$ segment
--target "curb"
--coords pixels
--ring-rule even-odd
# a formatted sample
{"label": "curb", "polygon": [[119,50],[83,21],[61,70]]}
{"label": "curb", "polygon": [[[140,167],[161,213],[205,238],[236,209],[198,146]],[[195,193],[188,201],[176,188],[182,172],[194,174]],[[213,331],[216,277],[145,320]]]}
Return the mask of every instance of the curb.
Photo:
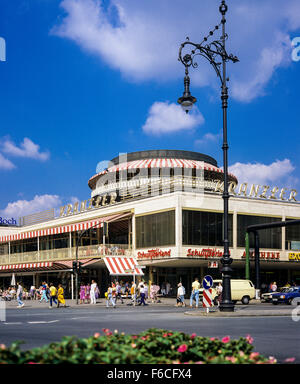
{"label": "curb", "polygon": [[226,317],[257,317],[274,316],[272,317],[281,316],[291,316],[291,313],[283,312],[278,312],[274,313],[274,312],[270,313],[269,311],[260,312],[244,312],[240,311],[234,312],[218,312],[214,311],[216,312],[209,312],[209,315],[205,312],[184,312],[184,315],[191,316],[206,317],[204,318],[213,317],[221,317],[219,318]]}

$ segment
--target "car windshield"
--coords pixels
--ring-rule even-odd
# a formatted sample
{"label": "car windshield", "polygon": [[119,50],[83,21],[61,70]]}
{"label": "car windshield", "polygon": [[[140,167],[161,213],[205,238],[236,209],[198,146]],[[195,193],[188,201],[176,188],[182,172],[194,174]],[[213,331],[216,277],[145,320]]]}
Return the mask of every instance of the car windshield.
{"label": "car windshield", "polygon": [[282,288],[281,287],[280,292],[289,292],[291,288]]}
{"label": "car windshield", "polygon": [[299,287],[293,287],[289,288],[288,292],[295,292],[296,290],[296,293],[299,289]]}

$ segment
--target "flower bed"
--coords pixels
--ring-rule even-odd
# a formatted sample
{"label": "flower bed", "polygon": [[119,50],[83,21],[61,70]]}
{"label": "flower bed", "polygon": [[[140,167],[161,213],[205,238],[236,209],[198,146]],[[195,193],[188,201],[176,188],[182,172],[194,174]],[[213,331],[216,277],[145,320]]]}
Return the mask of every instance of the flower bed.
{"label": "flower bed", "polygon": [[249,336],[232,341],[229,336],[222,339],[202,337],[195,334],[189,335],[184,333],[152,328],[137,335],[128,335],[117,331],[112,332],[107,329],[103,329],[103,334],[97,333],[88,338],[65,337],[60,341],[42,347],[24,351],[20,350],[20,342],[15,342],[8,348],[0,344],[0,363],[5,364],[59,364],[63,363],[74,364],[158,364],[174,364],[189,363],[204,364],[208,363],[243,364],[277,363],[273,357],[266,358],[257,352],[253,352],[252,338]]}

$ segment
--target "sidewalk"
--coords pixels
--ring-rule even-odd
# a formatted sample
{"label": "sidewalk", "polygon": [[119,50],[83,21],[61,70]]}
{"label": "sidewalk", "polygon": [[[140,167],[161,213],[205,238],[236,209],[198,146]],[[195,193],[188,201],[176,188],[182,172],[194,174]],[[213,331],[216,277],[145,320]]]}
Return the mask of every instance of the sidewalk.
{"label": "sidewalk", "polygon": [[[178,308],[178,313],[183,313],[188,316],[209,317],[235,317],[280,316],[291,316],[293,308],[295,307],[286,305],[274,306],[271,304],[267,305],[268,308],[258,300],[252,300],[249,305],[236,304],[234,312],[220,312],[217,307],[212,307],[207,315],[205,307],[204,309],[200,301],[199,308],[189,308],[188,304],[189,300],[185,300],[187,305],[184,312],[182,312],[182,308]],[[103,297],[97,300],[97,305],[87,304],[76,304],[76,300],[66,299],[66,305],[71,308],[76,309],[104,307],[106,306],[106,301]],[[152,303],[148,301],[149,307],[169,307],[176,311],[176,299],[163,297],[160,303]],[[24,300],[25,308],[39,308],[41,309],[48,308],[49,304],[44,301],[41,303],[37,300]],[[15,300],[6,303],[6,309],[12,309],[17,308],[17,301]],[[117,307],[122,308],[128,307],[127,304],[131,303],[131,299],[126,299],[122,305],[120,301],[117,302]]]}

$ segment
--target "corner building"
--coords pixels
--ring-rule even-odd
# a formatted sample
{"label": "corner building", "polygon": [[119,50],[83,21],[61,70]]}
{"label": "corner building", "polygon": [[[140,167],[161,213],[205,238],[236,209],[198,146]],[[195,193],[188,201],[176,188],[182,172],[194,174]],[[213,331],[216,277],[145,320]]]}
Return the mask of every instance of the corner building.
{"label": "corner building", "polygon": [[[221,278],[221,259],[223,252],[223,201],[222,197],[223,181],[223,172],[212,157],[195,152],[172,150],[151,150],[126,154],[112,159],[107,168],[90,178],[88,182],[92,196],[83,202],[62,206],[57,217],[49,211],[21,218],[19,227],[0,227],[0,287],[9,286],[12,272],[28,286],[32,284],[39,285],[41,281],[62,282],[69,297],[74,297],[74,284],[71,269],[76,256],[76,243],[84,229],[78,248],[78,256],[83,266],[82,280],[89,281],[93,278],[99,282],[103,293],[110,279],[103,258],[107,256],[121,255],[136,258],[140,265],[144,265],[145,278],[160,285],[169,282],[175,294],[177,283],[181,280],[188,293],[195,277],[202,279],[206,273],[216,278]],[[245,181],[238,181],[234,175],[229,174],[229,229],[230,251],[234,278],[245,278],[245,234],[247,226],[257,224],[300,218],[300,206],[296,190],[271,186],[250,185]],[[300,225],[260,231],[260,250],[261,282],[267,284],[274,281],[283,286],[287,281],[300,284]],[[251,265],[251,278],[254,282],[254,261]],[[254,246],[250,236],[250,251]],[[124,281],[129,278],[119,277]]]}

